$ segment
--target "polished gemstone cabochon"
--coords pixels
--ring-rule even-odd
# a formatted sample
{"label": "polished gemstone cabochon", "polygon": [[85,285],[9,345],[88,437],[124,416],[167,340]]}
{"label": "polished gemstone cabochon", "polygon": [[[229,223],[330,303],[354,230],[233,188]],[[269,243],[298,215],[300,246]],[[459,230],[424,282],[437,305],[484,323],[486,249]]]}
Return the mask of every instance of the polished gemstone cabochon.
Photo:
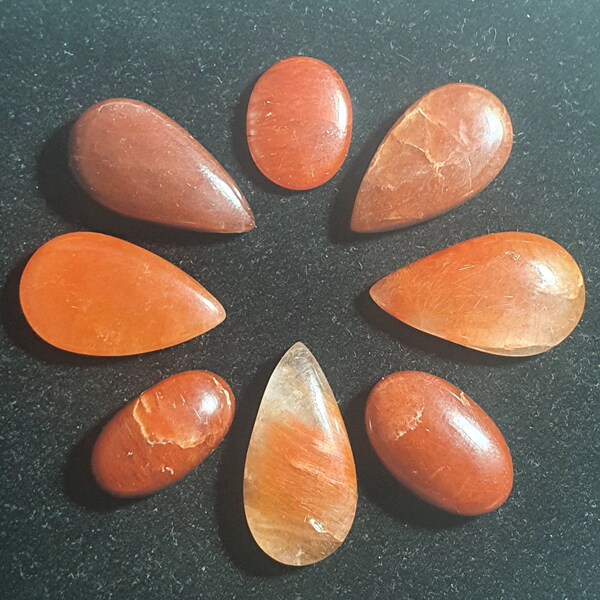
{"label": "polished gemstone cabochon", "polygon": [[429,92],[409,108],[392,127],[377,150],[360,186],[351,220],[351,228],[357,232],[369,233],[401,228],[427,220],[453,209],[471,198],[488,185],[499,173],[509,158],[513,141],[513,130],[508,112],[499,99],[486,89],[472,84],[452,83]]}
{"label": "polished gemstone cabochon", "polygon": [[557,345],[571,333],[581,318],[585,303],[585,288],[582,273],[572,256],[556,242],[538,235],[524,232],[502,232],[471,239],[426,257],[398,270],[376,283],[370,290],[371,297],[381,308],[406,324],[449,341],[488,353],[509,356],[527,356],[542,353]]}
{"label": "polished gemstone cabochon", "polygon": [[293,57],[278,62],[266,71],[257,82],[250,96],[247,113],[247,138],[251,155],[259,169],[268,179],[285,188],[296,190],[308,190],[322,185],[335,175],[345,160],[350,145],[352,129],[352,108],[350,96],[344,82],[334,69],[322,61],[306,57]]}
{"label": "polished gemstone cabochon", "polygon": [[23,312],[32,329],[49,344],[70,352],[98,356],[122,356],[150,352],[185,342],[214,328],[224,320],[226,315],[223,307],[204,287],[178,268],[160,257],[140,247],[111,236],[88,232],[76,232],[54,238],[38,249],[27,263],[20,281],[20,300]]}
{"label": "polished gemstone cabochon", "polygon": [[357,482],[353,456],[343,420],[332,391],[316,359],[302,343],[295,343],[282,358],[270,378],[259,409],[247,452],[244,475],[244,505],[249,528],[256,542],[267,555],[284,564],[295,566],[312,564],[329,556],[343,543],[353,523],[357,501]]}
{"label": "polished gemstone cabochon", "polygon": [[99,485],[109,493],[122,497],[131,497],[147,495],[159,491],[182,478],[206,459],[220,443],[230,428],[234,416],[235,400],[230,387],[222,378],[208,371],[188,371],[171,376],[148,389],[118,412],[103,429],[95,444],[92,454],[92,471]]}
{"label": "polished gemstone cabochon", "polygon": [[117,98],[102,101],[87,109],[74,124],[70,138],[70,162],[73,173],[85,190],[98,202],[108,208],[129,217],[181,228],[218,233],[239,233],[251,230],[255,225],[253,214],[246,200],[232,178],[208,151],[176,122],[148,104],[127,98]]}
{"label": "polished gemstone cabochon", "polygon": [[397,479],[422,499],[450,512],[470,516],[486,513],[496,509],[505,502],[511,491],[513,483],[513,467],[509,449],[500,431],[484,411],[463,392],[448,382],[430,374],[412,371],[391,374],[378,383],[371,392],[366,407],[366,428],[371,443],[382,462]]}

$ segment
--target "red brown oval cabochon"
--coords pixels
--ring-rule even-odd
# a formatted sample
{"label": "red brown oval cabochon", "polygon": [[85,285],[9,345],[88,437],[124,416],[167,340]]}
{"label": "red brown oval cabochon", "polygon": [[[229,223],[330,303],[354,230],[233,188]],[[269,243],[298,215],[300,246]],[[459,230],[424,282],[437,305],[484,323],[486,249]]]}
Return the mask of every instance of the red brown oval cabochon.
{"label": "red brown oval cabochon", "polygon": [[513,467],[509,449],[500,431],[486,413],[463,392],[448,382],[430,374],[410,371],[395,373],[383,379],[371,391],[367,404],[365,417],[368,436],[378,456],[389,471],[402,483],[422,499],[450,512],[465,515],[478,515],[494,510],[504,503],[511,491],[513,482]]}
{"label": "red brown oval cabochon", "polygon": [[107,491],[117,496],[128,497],[147,495],[158,491],[180,479],[205,460],[220,443],[230,428],[234,416],[235,402],[233,394],[227,383],[217,375],[206,371],[188,371],[171,376],[148,389],[118,412],[107,424],[96,441],[92,455],[92,471],[100,486]]}

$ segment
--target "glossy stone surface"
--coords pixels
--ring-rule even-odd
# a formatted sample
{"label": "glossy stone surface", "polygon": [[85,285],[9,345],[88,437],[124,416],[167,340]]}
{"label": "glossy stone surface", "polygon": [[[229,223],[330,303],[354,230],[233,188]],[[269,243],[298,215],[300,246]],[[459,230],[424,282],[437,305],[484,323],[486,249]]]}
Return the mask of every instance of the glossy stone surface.
{"label": "glossy stone surface", "polygon": [[585,287],[580,269],[568,252],[551,240],[535,234],[516,232],[503,232],[471,239],[422,259],[387,276],[372,287],[370,293],[374,301],[391,315],[413,327],[455,343],[488,353],[513,356],[526,356],[541,353],[557,345],[569,335],[580,320],[585,305]]}
{"label": "glossy stone surface", "polygon": [[326,558],[342,544],[353,523],[357,501],[357,483],[353,456],[343,421],[332,391],[316,359],[302,343],[296,343],[283,357],[270,378],[259,409],[247,453],[244,476],[244,505],[249,528],[258,545],[272,558],[284,564],[296,566],[311,564]]}
{"label": "glossy stone surface", "polygon": [[250,152],[257,166],[266,177],[280,186],[294,190],[307,190],[322,185],[335,175],[345,160],[350,145],[352,126],[352,109],[350,96],[344,83],[336,71],[324,62],[309,57],[292,57],[275,64],[262,75],[256,84],[249,100],[247,115],[247,135]]}
{"label": "glossy stone surface", "polygon": [[231,426],[235,409],[235,400],[229,385],[218,376],[207,371],[188,371],[167,378],[144,392],[118,412],[103,429],[95,444],[92,454],[92,471],[101,488],[114,495],[124,497],[142,496],[159,491],[180,479],[205,460],[221,442]]}
{"label": "glossy stone surface", "polygon": [[504,503],[511,492],[513,481],[513,470],[510,452],[500,431],[486,413],[464,393],[450,383],[433,375],[419,372],[399,372],[385,378],[374,387],[367,401],[366,424],[369,439],[378,456],[389,471],[403,484],[422,499],[447,511],[463,515],[478,515],[494,510]]}
{"label": "glossy stone surface", "polygon": [[178,268],[155,254],[120,239],[96,233],[78,232],[60,236],[49,241],[35,252],[24,269],[20,284],[20,300],[25,317],[34,331],[48,343],[73,353],[101,356],[112,356],[138,354],[169,347],[191,339],[213,328],[225,319],[225,311],[219,302],[202,286]]}
{"label": "glossy stone surface", "polygon": [[72,171],[84,189],[99,203],[112,210],[129,217],[181,228],[220,233],[236,233],[250,231],[256,225],[250,207],[234,181],[208,151],[186,131],[163,113],[145,103],[125,98],[105,100],[94,105],[81,115],[72,129],[70,143],[70,160]]}
{"label": "glossy stone surface", "polygon": [[424,221],[446,212],[470,199],[489,184],[499,173],[509,158],[512,146],[513,131],[508,112],[498,98],[483,88],[468,84],[449,84],[432,91],[413,104],[393,126],[380,145],[364,177],[357,196],[350,227],[357,232],[376,232],[400,228]]}

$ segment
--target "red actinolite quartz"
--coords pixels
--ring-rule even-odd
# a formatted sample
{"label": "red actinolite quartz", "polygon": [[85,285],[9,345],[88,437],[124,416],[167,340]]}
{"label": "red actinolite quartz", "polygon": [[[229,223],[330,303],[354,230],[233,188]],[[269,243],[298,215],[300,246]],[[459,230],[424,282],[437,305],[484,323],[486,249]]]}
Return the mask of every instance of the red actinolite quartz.
{"label": "red actinolite quartz", "polygon": [[250,231],[255,226],[253,214],[235,182],[207,150],[186,131],[167,116],[145,103],[129,99],[120,98],[101,101],[89,108],[76,122],[71,133],[70,161],[73,172],[84,189],[97,201],[108,208],[129,217],[194,230],[222,233],[236,233]]}
{"label": "red actinolite quartz", "polygon": [[46,243],[33,254],[23,273],[20,284],[20,300],[25,317],[34,331],[49,344],[74,353],[101,356],[131,355],[165,348],[191,339],[215,327],[225,319],[225,311],[219,302],[201,285],[175,266],[151,252],[117,238],[96,233],[80,232],[60,236]]}
{"label": "red actinolite quartz", "polygon": [[516,356],[526,356],[541,353],[557,345],[569,335],[580,320],[585,305],[585,291],[583,277],[577,264],[567,251],[551,240],[535,234],[516,232],[506,232],[487,235],[466,241],[420,260],[389,275],[374,285],[370,292],[374,301],[391,315],[413,327],[455,343],[493,354]]}
{"label": "red actinolite quartz", "polygon": [[215,374],[205,371],[190,371],[175,375],[162,381],[143,393],[117,413],[104,428],[97,440],[92,453],[92,471],[100,486],[113,495],[124,497],[142,496],[159,491],[180,479],[205,460],[220,443],[228,431],[234,417],[235,403],[233,394],[227,383]]}
{"label": "red actinolite quartz", "polygon": [[511,151],[513,132],[508,112],[498,98],[483,88],[468,84],[449,84],[432,91],[413,104],[392,127],[377,150],[359,189],[350,226],[355,232],[375,232],[401,228],[435,217],[467,201],[488,185],[499,173],[507,161]]}
{"label": "red actinolite quartz", "polygon": [[512,488],[513,470],[510,452],[501,433],[486,413],[465,394],[448,382],[430,374],[415,372],[399,372],[385,378],[374,387],[368,399],[366,411],[366,426],[370,441],[383,464],[397,479],[422,499],[447,511],[463,515],[479,515],[496,509],[506,501]]}
{"label": "red actinolite quartz", "polygon": [[352,126],[352,110],[350,96],[344,83],[335,70],[324,62],[309,57],[292,57],[277,63],[267,70],[256,83],[249,101],[247,116],[247,133],[249,149],[257,166],[266,177],[280,186],[294,190],[307,190],[322,185],[334,176],[344,162],[350,145]]}
{"label": "red actinolite quartz", "polygon": [[287,565],[298,566],[312,564],[329,556],[343,543],[353,523],[357,501],[357,480],[352,452],[342,417],[331,389],[316,359],[302,343],[296,343],[283,357],[270,378],[259,409],[249,445],[244,472],[244,506],[249,528],[258,545],[272,558]]}

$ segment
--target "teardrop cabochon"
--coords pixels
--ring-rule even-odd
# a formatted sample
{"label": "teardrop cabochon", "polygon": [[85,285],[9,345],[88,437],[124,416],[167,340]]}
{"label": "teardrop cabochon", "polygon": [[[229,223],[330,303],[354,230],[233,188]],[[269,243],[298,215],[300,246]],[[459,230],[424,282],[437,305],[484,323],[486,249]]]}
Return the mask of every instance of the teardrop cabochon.
{"label": "teardrop cabochon", "polygon": [[414,103],[391,128],[377,150],[365,174],[357,195],[351,221],[352,230],[363,233],[386,231],[406,227],[438,216],[464,203],[485,188],[500,172],[510,156],[513,139],[512,125],[508,112],[500,100],[486,89],[470,84],[452,83],[433,90]]}
{"label": "teardrop cabochon", "polygon": [[352,452],[342,417],[330,387],[316,359],[303,344],[297,343],[288,350],[275,369],[267,385],[256,419],[247,454],[244,476],[244,501],[247,520],[254,539],[266,554],[282,563],[295,566],[311,564],[327,557],[343,543],[353,523],[357,500],[356,474]]}
{"label": "teardrop cabochon", "polygon": [[72,171],[81,185],[95,200],[109,209],[129,217],[175,227],[217,233],[238,233],[250,231],[255,225],[253,214],[246,200],[232,178],[210,153],[184,129],[166,115],[145,103],[125,98],[103,100],[87,109],[74,124],[70,137],[70,162]]}
{"label": "teardrop cabochon", "polygon": [[556,242],[539,235],[522,232],[502,232],[471,239],[421,259],[392,273],[375,284],[370,291],[371,297],[382,309],[410,326],[452,342],[488,353],[510,356],[528,356],[546,351],[560,343],[574,330],[582,315],[585,303],[585,288],[582,273],[572,256]]}
{"label": "teardrop cabochon", "polygon": [[34,331],[49,344],[70,352],[98,356],[121,356],[149,352],[182,343],[208,331],[223,321],[226,315],[223,307],[204,287],[174,265],[145,249],[111,236],[88,232],[77,232],[56,237],[39,248],[26,265],[20,281],[20,300],[25,317]]}

